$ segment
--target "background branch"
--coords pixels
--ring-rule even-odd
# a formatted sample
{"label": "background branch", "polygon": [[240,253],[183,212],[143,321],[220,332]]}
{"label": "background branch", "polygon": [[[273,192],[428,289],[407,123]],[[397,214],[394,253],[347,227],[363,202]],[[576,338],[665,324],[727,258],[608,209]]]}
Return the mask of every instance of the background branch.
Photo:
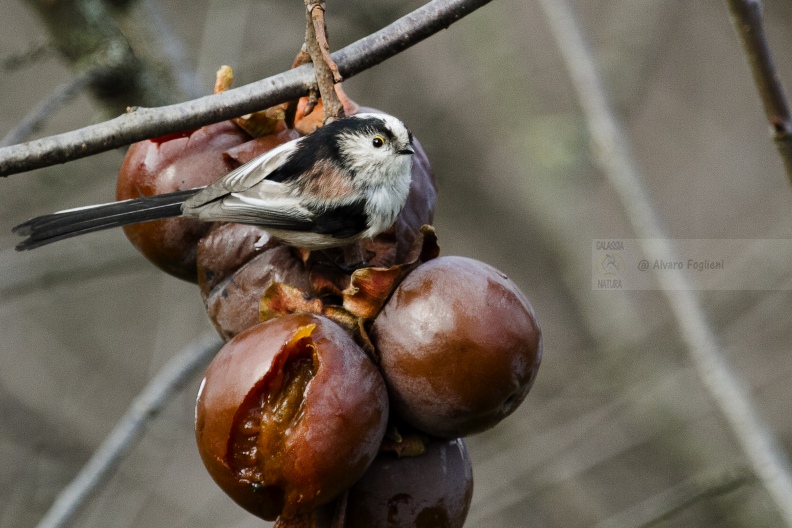
{"label": "background branch", "polygon": [[48,41],[31,45],[27,48],[18,52],[7,55],[0,62],[2,69],[5,73],[10,73],[35,63],[43,59],[53,52],[53,45]]}
{"label": "background branch", "polygon": [[773,139],[783,162],[789,179],[792,184],[792,119],[788,102],[782,85],[774,64],[764,28],[761,0],[725,0],[731,12],[731,17],[740,39],[758,91],[761,98],[766,116],[773,130]]}
{"label": "background branch", "polygon": [[[298,68],[216,95],[208,96],[183,103],[153,109],[141,108],[108,121],[70,132],[0,149],[0,177],[74,160],[150,138],[199,127],[256,111],[306,95],[315,82],[313,66],[305,65]],[[332,55],[343,78],[349,78],[399,53],[452,24],[492,0],[434,0],[381,30],[350,45]]]}
{"label": "background branch", "polygon": [[608,519],[597,524],[594,528],[649,528],[700,501],[712,498],[733,491],[742,486],[750,483],[753,479],[752,475],[741,468],[740,469],[698,476],[691,478],[668,489]]}
{"label": "background branch", "polygon": [[171,399],[174,393],[194,375],[206,366],[222,345],[214,332],[209,332],[187,347],[170,360],[151,380],[141,393],[136,397],[111,433],[107,437],[76,477],[60,494],[50,509],[38,524],[38,528],[59,528],[66,525],[99,488],[104,483],[110,478],[121,462],[130,452],[148,424],[165,406]]}
{"label": "background branch", "polygon": [[97,75],[96,70],[87,70],[78,74],[69,81],[58,86],[49,97],[43,100],[24,117],[0,142],[0,147],[10,146],[21,142],[27,139],[33,134],[61,107],[83,92]]}
{"label": "background branch", "polygon": [[[792,469],[778,441],[759,415],[743,382],[731,368],[686,273],[678,268],[656,276],[699,377],[730,427],[754,472],[773,500],[777,509],[787,526],[792,526]],[[565,0],[540,0],[557,45],[565,61],[588,125],[597,163],[618,196],[634,231],[648,260],[679,261],[677,250],[664,229],[644,185],[641,172],[631,153],[628,139],[612,110],[593,58],[571,9]]]}
{"label": "background branch", "polygon": [[143,16],[136,2],[110,2],[103,0],[25,0],[46,26],[52,38],[52,43],[71,66],[79,73],[90,70],[102,73],[90,78],[90,88],[107,115],[117,115],[130,105],[157,106],[175,102],[179,99],[179,91],[173,73],[173,65],[161,51],[168,48],[159,44],[161,39],[150,29],[152,25],[147,17]]}
{"label": "background branch", "polygon": [[[118,237],[109,241],[92,239],[64,248],[58,253],[56,266],[48,259],[32,258],[11,249],[0,251],[0,268],[3,272],[0,276],[0,298],[10,302],[22,296],[33,294],[42,290],[50,291],[61,286],[72,284],[77,281],[85,281],[108,275],[120,275],[141,269],[141,258],[124,237]],[[92,256],[86,259],[87,254]]]}
{"label": "background branch", "polygon": [[180,93],[186,98],[195,98],[206,94],[206,86],[202,86],[198,73],[195,69],[190,66],[186,50],[182,42],[175,34],[163,10],[163,6],[161,0],[137,0],[136,5],[140,13],[140,17],[131,17],[134,21],[142,17],[144,23],[135,24],[136,28],[142,26],[147,28],[149,33],[157,36],[157,48],[167,61],[168,68]]}

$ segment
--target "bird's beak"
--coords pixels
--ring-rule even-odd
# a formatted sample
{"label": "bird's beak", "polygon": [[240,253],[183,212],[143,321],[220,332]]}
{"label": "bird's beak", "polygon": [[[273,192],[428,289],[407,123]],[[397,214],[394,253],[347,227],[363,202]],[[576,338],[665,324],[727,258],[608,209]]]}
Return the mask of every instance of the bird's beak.
{"label": "bird's beak", "polygon": [[414,152],[411,148],[407,147],[407,148],[397,151],[397,154],[404,155],[410,155],[414,154]]}

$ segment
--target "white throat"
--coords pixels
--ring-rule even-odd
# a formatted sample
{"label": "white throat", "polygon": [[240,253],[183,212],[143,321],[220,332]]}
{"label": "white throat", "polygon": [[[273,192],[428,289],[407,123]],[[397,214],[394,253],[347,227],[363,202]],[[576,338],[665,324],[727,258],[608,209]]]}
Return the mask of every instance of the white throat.
{"label": "white throat", "polygon": [[367,174],[365,178],[361,178],[362,174],[358,173],[355,178],[356,182],[361,182],[361,191],[367,196],[366,207],[366,212],[369,218],[369,232],[378,233],[387,229],[393,224],[406,201],[409,192],[411,177],[412,156],[402,155],[386,170],[375,171],[376,175],[381,177],[381,181],[376,185],[366,185],[375,176]]}

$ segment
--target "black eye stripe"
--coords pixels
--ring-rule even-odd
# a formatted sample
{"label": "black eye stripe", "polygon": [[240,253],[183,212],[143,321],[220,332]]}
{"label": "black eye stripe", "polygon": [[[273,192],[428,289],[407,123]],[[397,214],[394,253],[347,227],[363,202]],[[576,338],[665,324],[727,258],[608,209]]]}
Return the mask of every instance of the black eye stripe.
{"label": "black eye stripe", "polygon": [[394,134],[392,132],[389,128],[385,127],[383,129],[384,134],[389,140],[393,141],[395,138]]}

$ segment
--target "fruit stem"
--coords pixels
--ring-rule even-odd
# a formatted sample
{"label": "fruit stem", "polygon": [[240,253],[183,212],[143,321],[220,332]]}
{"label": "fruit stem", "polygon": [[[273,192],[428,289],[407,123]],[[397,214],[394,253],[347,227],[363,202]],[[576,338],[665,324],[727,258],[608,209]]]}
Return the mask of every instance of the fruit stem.
{"label": "fruit stem", "polygon": [[330,56],[324,15],[325,9],[325,2],[317,0],[304,0],[306,8],[306,24],[305,49],[310,56],[315,68],[316,82],[322,99],[324,111],[324,122],[327,123],[345,116],[343,106],[334,90],[334,84],[342,80],[336,64]]}

